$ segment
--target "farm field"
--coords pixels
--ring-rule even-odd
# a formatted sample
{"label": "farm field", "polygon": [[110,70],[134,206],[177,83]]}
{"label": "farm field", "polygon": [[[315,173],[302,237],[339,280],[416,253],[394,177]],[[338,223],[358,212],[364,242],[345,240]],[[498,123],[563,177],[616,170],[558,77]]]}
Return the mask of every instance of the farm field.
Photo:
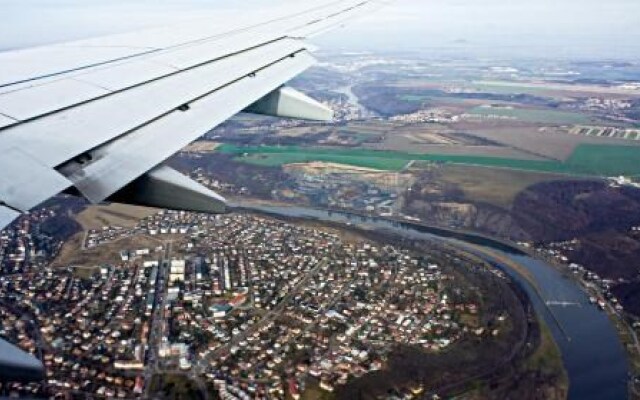
{"label": "farm field", "polygon": [[213,151],[218,147],[219,143],[213,141],[203,140],[199,140],[186,147],[182,152],[191,153],[209,153]]}
{"label": "farm field", "polygon": [[157,212],[156,209],[134,206],[113,203],[115,204],[97,205],[89,207],[78,215],[76,219],[85,230],[100,229],[105,226],[118,226],[126,228],[134,227],[140,220]]}
{"label": "farm field", "polygon": [[[489,130],[486,135],[476,134],[472,129],[477,128],[477,124],[468,129],[464,127],[453,129],[440,124],[428,124],[428,126],[407,125],[399,128],[390,133],[385,135],[379,140],[364,143],[359,149],[418,154],[460,155],[520,159],[546,160],[551,157],[529,151],[526,146],[513,146],[508,143],[501,145],[499,140],[494,140],[494,130]],[[517,140],[522,142],[522,136],[506,133],[505,139],[511,141]],[[562,158],[563,159],[570,155],[575,145],[574,143]],[[528,132],[532,132],[539,139],[539,132],[533,128],[528,128]],[[529,139],[528,135],[525,139]]]}
{"label": "farm field", "polygon": [[615,176],[620,175],[635,176],[640,175],[640,148],[632,146],[590,145],[586,144],[579,145],[566,161],[546,161],[476,156],[432,154],[419,154],[404,152],[382,151],[359,149],[329,148],[289,146],[266,146],[240,147],[226,144],[219,147],[217,151],[228,154],[236,155],[236,160],[247,163],[265,166],[278,166],[294,163],[302,163],[314,161],[322,161],[390,171],[402,169],[408,162],[412,161],[449,164],[474,165],[563,174],[598,176]]}
{"label": "farm field", "polygon": [[566,162],[580,168],[587,174],[608,175],[606,176],[621,175],[628,175],[635,176],[640,175],[640,148],[636,146],[609,146],[589,145],[585,144],[579,146],[573,154]]}
{"label": "farm field", "polygon": [[439,104],[466,104],[472,102],[468,99],[449,96],[444,96],[436,94],[427,94],[422,95],[404,95],[400,96],[400,100],[415,102],[423,102],[429,100],[435,100]]}
{"label": "farm field", "polygon": [[560,97],[577,93],[583,95],[588,94],[596,96],[605,94],[611,96],[628,96],[630,91],[614,86],[591,84],[573,84],[555,83],[543,81],[520,81],[498,80],[491,80],[487,81],[476,81],[471,85],[476,88],[495,93],[518,93],[538,95],[546,95],[550,97]]}
{"label": "farm field", "polygon": [[522,122],[556,124],[587,124],[592,120],[588,115],[577,113],[561,111],[517,108],[481,107],[474,107],[468,114],[486,116],[494,115],[504,117],[514,118]]}
{"label": "farm field", "polygon": [[509,209],[517,195],[530,186],[543,182],[566,179],[564,175],[508,169],[449,164],[439,169],[438,179],[457,186],[463,191],[465,198],[470,201],[486,203]]}
{"label": "farm field", "polygon": [[549,88],[532,86],[525,83],[507,82],[474,82],[471,87],[479,91],[484,92],[502,94],[525,94],[538,96],[551,94]]}
{"label": "farm field", "polygon": [[341,137],[347,137],[349,138],[359,145],[364,143],[369,140],[375,139],[380,137],[381,133],[367,131],[363,129],[346,128],[344,129],[340,129],[335,133]]}
{"label": "farm field", "polygon": [[[570,133],[568,128],[554,127],[546,127],[542,128],[515,121],[488,120],[481,121],[481,125],[466,122],[454,124],[454,128],[461,132],[467,132],[471,135],[497,143],[506,148],[517,149],[549,159],[564,161],[570,158],[578,146],[585,144],[601,146],[616,146],[620,145],[629,146],[636,146],[640,151],[639,142],[635,141],[625,141],[621,139],[605,137],[596,137],[584,135],[575,135]],[[518,157],[504,157],[508,158],[520,158]]]}

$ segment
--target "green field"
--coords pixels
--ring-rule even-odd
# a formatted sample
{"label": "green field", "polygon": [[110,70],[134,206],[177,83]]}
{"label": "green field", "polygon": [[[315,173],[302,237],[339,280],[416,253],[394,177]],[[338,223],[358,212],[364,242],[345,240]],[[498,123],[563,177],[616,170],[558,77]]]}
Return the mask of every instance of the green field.
{"label": "green field", "polygon": [[458,104],[464,104],[468,99],[449,96],[438,95],[428,94],[422,95],[403,95],[399,97],[401,100],[411,102],[419,102],[421,103],[428,100],[435,100],[439,103]]}
{"label": "green field", "polygon": [[575,170],[588,175],[603,175],[607,176],[622,175],[635,176],[640,174],[640,147],[636,146],[631,146],[589,145],[584,144],[577,147],[571,156],[566,162]]}
{"label": "green field", "polygon": [[537,96],[545,96],[549,94],[550,90],[546,88],[523,85],[515,83],[504,82],[486,83],[479,82],[471,84],[471,87],[482,92],[500,94],[525,94]]}
{"label": "green field", "polygon": [[236,155],[236,160],[252,164],[266,166],[278,166],[293,163],[300,163],[314,161],[332,162],[362,167],[393,171],[402,169],[409,161],[420,161],[507,168],[522,170],[579,175],[604,176],[615,176],[619,175],[632,176],[640,175],[640,146],[630,146],[589,145],[584,144],[577,147],[573,154],[565,161],[540,161],[478,156],[431,154],[419,154],[361,149],[328,148],[288,146],[266,146],[240,147],[232,145],[222,145],[216,151],[228,154]]}
{"label": "green field", "polygon": [[490,115],[495,115],[505,117],[511,117],[521,121],[533,123],[566,124],[588,124],[592,119],[587,115],[578,113],[550,110],[525,109],[513,108],[501,108],[475,107],[470,112],[470,114],[485,116]]}

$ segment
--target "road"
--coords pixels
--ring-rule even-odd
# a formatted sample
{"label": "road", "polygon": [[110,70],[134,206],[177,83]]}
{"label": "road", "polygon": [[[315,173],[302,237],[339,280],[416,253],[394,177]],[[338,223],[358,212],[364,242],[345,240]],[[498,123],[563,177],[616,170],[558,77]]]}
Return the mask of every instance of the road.
{"label": "road", "polygon": [[152,376],[160,371],[159,364],[159,349],[164,333],[164,311],[166,303],[167,293],[168,288],[167,281],[173,243],[170,241],[165,243],[165,252],[159,261],[158,273],[155,285],[155,291],[156,295],[149,332],[148,347],[146,358],[146,367],[144,376],[145,382],[145,397],[149,397],[150,384]]}
{"label": "road", "polygon": [[168,290],[168,281],[173,245],[172,240],[164,243],[165,250],[164,254],[159,261],[158,274],[155,284],[155,292],[156,294],[149,334],[147,358],[146,359],[146,367],[144,376],[145,380],[145,398],[152,398],[152,392],[150,394],[152,377],[156,374],[163,374],[186,377],[196,384],[203,396],[203,400],[208,400],[209,396],[206,384],[202,379],[200,373],[197,371],[186,372],[178,369],[164,369],[160,361],[159,350],[162,340],[165,335],[166,322],[164,316],[164,311],[168,302],[167,298]]}

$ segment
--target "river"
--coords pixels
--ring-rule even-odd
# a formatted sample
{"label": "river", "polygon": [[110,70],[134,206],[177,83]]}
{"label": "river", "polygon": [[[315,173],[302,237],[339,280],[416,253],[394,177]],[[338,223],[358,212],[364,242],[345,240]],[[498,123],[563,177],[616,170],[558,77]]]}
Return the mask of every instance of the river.
{"label": "river", "polygon": [[360,101],[357,95],[353,91],[353,86],[349,85],[335,89],[334,92],[346,95],[348,99],[348,102],[359,109],[361,119],[362,118],[372,118],[378,116],[374,112],[366,108]]}
{"label": "river", "polygon": [[[510,275],[527,293],[537,313],[548,325],[561,351],[564,365],[570,379],[569,400],[591,400],[624,399],[628,397],[627,384],[629,376],[629,369],[626,352],[619,339],[615,328],[605,312],[589,302],[588,295],[575,281],[566,277],[552,266],[504,244],[479,235],[452,232],[408,222],[398,222],[376,217],[365,217],[344,212],[327,211],[300,207],[259,206],[253,204],[244,208],[274,215],[348,224],[358,228],[382,230],[407,237],[441,240],[475,253]],[[526,268],[534,284],[515,269],[510,268],[490,255],[471,247],[469,243],[494,253]]]}

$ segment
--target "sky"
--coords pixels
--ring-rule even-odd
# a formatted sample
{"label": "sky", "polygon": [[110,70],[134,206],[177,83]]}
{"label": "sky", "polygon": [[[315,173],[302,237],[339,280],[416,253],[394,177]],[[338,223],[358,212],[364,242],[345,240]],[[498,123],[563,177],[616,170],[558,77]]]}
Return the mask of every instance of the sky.
{"label": "sky", "polygon": [[[436,48],[453,47],[470,54],[493,56],[569,57],[584,58],[616,58],[640,60],[640,0],[398,0],[383,10],[318,39],[316,43],[328,50],[412,50],[425,51]],[[233,20],[266,7],[272,8],[285,7],[289,0],[5,0],[0,0],[0,49],[11,49],[184,22],[194,18],[204,18],[214,23]]]}

